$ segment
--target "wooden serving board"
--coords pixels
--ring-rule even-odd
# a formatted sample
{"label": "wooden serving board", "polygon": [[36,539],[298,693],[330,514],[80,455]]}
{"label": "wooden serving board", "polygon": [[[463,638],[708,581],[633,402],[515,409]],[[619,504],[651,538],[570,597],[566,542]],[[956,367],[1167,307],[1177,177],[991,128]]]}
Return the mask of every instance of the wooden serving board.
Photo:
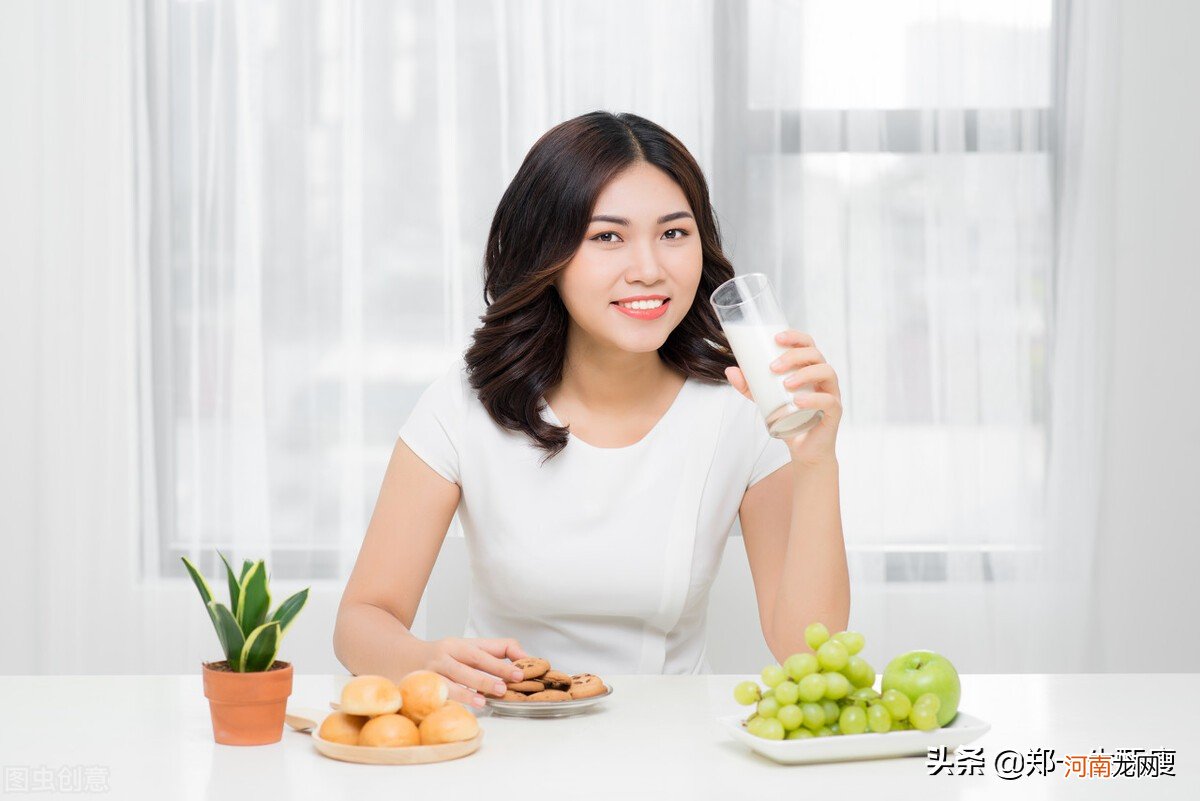
{"label": "wooden serving board", "polygon": [[315,749],[323,755],[338,760],[366,764],[391,765],[420,764],[452,760],[467,756],[479,749],[483,736],[482,728],[472,740],[434,745],[424,745],[401,747],[376,747],[351,745],[326,741],[319,736],[320,722],[311,710],[289,709],[286,718],[287,724],[300,731],[311,729],[311,735]]}

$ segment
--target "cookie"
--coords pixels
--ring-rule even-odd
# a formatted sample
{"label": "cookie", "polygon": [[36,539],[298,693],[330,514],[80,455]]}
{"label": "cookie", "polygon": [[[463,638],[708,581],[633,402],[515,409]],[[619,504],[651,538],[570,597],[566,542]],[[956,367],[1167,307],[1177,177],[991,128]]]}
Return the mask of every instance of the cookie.
{"label": "cookie", "polygon": [[566,691],[570,689],[571,683],[571,676],[562,672],[551,669],[538,680],[544,684],[546,689],[553,689]]}
{"label": "cookie", "polygon": [[519,692],[509,689],[511,690],[506,691],[503,697],[498,700],[509,701],[525,701],[529,698],[526,694]]}
{"label": "cookie", "polygon": [[549,664],[545,659],[529,657],[528,658],[520,659],[513,662],[513,667],[523,670],[525,680],[536,679],[542,676],[548,672],[550,668]]}
{"label": "cookie", "polygon": [[542,681],[529,679],[524,681],[509,683],[506,688],[510,691],[515,691],[527,694],[543,691],[546,687]]}
{"label": "cookie", "polygon": [[582,699],[604,694],[608,690],[599,676],[585,673],[573,676],[569,693],[570,697],[574,699]]}
{"label": "cookie", "polygon": [[529,695],[526,700],[531,702],[538,701],[561,701],[572,700],[572,695],[568,692],[557,690],[546,690]]}

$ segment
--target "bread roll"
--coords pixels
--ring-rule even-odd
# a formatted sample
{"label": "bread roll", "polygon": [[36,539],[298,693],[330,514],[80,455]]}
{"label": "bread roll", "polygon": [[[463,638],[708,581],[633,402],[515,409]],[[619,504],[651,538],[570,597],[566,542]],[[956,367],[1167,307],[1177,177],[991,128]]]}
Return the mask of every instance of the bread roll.
{"label": "bread roll", "polygon": [[421,741],[417,726],[404,716],[397,714],[386,714],[370,719],[362,728],[357,743],[362,746],[381,747],[403,747],[419,745]]}
{"label": "bread roll", "polygon": [[325,741],[353,745],[357,744],[360,732],[369,719],[365,716],[353,715],[338,711],[326,716],[319,729],[319,737]]}
{"label": "bread roll", "polygon": [[397,685],[385,677],[374,675],[363,675],[352,680],[343,687],[340,702],[340,711],[355,715],[373,716],[396,713],[401,707],[402,697]]}
{"label": "bread roll", "polygon": [[415,723],[419,724],[431,713],[445,705],[449,694],[449,684],[440,674],[426,670],[419,670],[408,674],[400,681],[399,688],[402,699],[401,712]]}
{"label": "bread roll", "polygon": [[432,712],[424,719],[419,728],[420,741],[422,745],[430,745],[462,741],[472,739],[479,732],[479,725],[474,715],[458,702],[450,701],[439,709]]}

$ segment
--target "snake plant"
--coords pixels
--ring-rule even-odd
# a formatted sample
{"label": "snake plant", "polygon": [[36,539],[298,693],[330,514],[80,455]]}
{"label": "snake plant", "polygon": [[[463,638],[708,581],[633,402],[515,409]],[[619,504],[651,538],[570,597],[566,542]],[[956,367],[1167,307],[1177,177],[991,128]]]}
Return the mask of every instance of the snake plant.
{"label": "snake plant", "polygon": [[309,588],[305,588],[286,599],[269,615],[271,597],[265,561],[244,560],[240,573],[236,574],[223,554],[217,551],[226,569],[230,601],[228,606],[216,601],[205,577],[187,557],[181,558],[198,590],[216,631],[230,669],[237,672],[260,672],[268,670],[274,662],[283,636],[307,601]]}

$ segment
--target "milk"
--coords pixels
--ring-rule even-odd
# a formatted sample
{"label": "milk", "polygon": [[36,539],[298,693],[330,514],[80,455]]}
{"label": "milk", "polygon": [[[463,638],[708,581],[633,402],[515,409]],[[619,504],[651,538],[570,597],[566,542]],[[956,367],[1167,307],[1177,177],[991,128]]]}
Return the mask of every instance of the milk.
{"label": "milk", "polygon": [[788,437],[818,422],[820,418],[813,419],[820,410],[796,408],[793,403],[793,394],[812,391],[812,384],[801,385],[793,390],[784,387],[783,382],[795,370],[784,373],[772,371],[770,364],[789,348],[776,343],[775,335],[786,329],[787,325],[740,322],[723,322],[722,326],[739,366],[747,380],[751,394],[772,435],[778,437]]}

